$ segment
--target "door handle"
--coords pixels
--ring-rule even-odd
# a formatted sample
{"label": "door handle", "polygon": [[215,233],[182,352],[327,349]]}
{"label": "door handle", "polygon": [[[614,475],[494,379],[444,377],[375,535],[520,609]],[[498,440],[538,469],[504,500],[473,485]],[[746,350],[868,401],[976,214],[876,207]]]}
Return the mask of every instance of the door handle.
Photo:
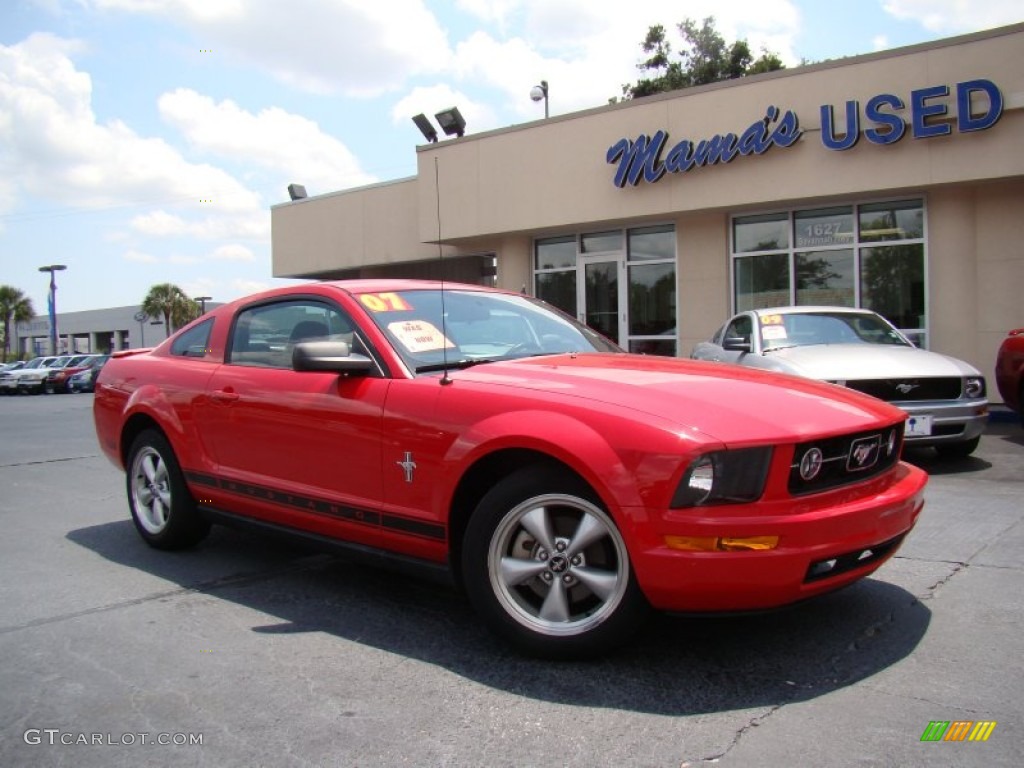
{"label": "door handle", "polygon": [[231,390],[216,390],[211,393],[210,397],[214,402],[223,403],[231,403],[239,399],[239,395],[235,392]]}

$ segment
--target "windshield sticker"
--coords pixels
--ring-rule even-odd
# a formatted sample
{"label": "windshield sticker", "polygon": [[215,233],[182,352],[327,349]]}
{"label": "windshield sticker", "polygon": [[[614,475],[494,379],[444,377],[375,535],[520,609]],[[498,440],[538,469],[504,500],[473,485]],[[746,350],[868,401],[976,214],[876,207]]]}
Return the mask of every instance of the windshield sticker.
{"label": "windshield sticker", "polygon": [[418,353],[439,350],[443,348],[454,348],[454,344],[448,339],[432,324],[425,320],[395,322],[388,325],[388,331],[411,353]]}
{"label": "windshield sticker", "polygon": [[387,293],[365,294],[360,296],[360,300],[363,305],[372,312],[409,311],[413,308],[405,299],[396,293],[392,292],[385,292]]}
{"label": "windshield sticker", "polygon": [[782,315],[778,314],[773,314],[771,315],[764,315],[760,317],[761,325],[782,325],[784,321]]}
{"label": "windshield sticker", "polygon": [[770,325],[762,328],[762,336],[764,340],[783,340],[787,338],[786,328],[782,325]]}

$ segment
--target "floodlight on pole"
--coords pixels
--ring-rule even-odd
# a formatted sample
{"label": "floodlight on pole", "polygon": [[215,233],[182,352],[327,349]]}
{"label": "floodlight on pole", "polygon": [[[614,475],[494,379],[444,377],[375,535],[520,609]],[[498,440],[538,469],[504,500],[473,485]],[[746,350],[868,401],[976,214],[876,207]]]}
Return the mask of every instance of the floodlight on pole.
{"label": "floodlight on pole", "polygon": [[438,141],[438,135],[436,130],[433,125],[425,115],[421,113],[411,117],[414,122],[428,142],[435,143]]}

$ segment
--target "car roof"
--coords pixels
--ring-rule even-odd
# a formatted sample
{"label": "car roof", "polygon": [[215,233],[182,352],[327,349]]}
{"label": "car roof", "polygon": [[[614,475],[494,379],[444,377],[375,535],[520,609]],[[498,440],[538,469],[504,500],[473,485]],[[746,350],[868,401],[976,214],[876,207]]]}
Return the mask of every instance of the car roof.
{"label": "car roof", "polygon": [[812,305],[807,305],[803,306],[790,306],[767,308],[759,308],[751,311],[760,316],[779,314],[804,314],[821,313],[866,314],[876,314],[871,310],[864,308],[859,308],[840,306]]}

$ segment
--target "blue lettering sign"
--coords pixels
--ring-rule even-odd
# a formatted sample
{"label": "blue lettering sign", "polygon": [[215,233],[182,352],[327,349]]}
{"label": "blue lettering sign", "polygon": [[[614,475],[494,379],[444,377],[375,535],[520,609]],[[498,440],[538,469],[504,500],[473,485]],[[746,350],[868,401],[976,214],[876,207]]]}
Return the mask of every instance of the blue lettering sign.
{"label": "blue lettering sign", "polygon": [[859,105],[857,101],[846,101],[845,109],[846,117],[843,137],[837,139],[833,125],[833,110],[832,105],[822,105],[820,109],[821,131],[821,140],[826,148],[834,150],[845,150],[854,146],[858,141],[860,135],[859,112]]}
{"label": "blue lettering sign", "polygon": [[[652,136],[640,135],[633,141],[623,138],[610,147],[606,154],[606,162],[610,164],[619,163],[612,183],[621,188],[627,185],[636,186],[642,178],[649,183],[657,182],[665,173],[684,173],[696,167],[730,163],[737,155],[761,154],[774,145],[784,148],[793,145],[801,136],[798,119],[791,110],[781,115],[776,106],[769,106],[764,118],[752,124],[739,136],[733,133],[719,134],[695,143],[685,139],[672,146],[663,162],[659,159],[668,137],[667,131],[660,130]],[[777,121],[776,125],[769,131],[769,127]]]}
{"label": "blue lettering sign", "polygon": [[897,115],[882,111],[882,107],[889,107],[895,110],[904,109],[904,102],[893,94],[880,94],[870,99],[865,106],[865,118],[884,128],[866,128],[863,133],[869,141],[876,144],[890,144],[899,141],[904,135],[906,126],[902,118]]}
{"label": "blue lettering sign", "polygon": [[949,90],[947,86],[943,85],[911,91],[912,129],[912,134],[915,139],[946,135],[951,133],[951,126],[947,123],[927,123],[927,118],[945,115],[948,111],[946,105],[942,103],[928,104],[928,100],[948,96]]}
{"label": "blue lettering sign", "polygon": [[[958,124],[958,131],[965,132],[983,130],[992,126],[1001,116],[1003,109],[1003,99],[999,90],[990,80],[978,79],[957,84]],[[987,95],[989,104],[988,111],[976,117],[971,112],[971,93],[982,92]]]}

